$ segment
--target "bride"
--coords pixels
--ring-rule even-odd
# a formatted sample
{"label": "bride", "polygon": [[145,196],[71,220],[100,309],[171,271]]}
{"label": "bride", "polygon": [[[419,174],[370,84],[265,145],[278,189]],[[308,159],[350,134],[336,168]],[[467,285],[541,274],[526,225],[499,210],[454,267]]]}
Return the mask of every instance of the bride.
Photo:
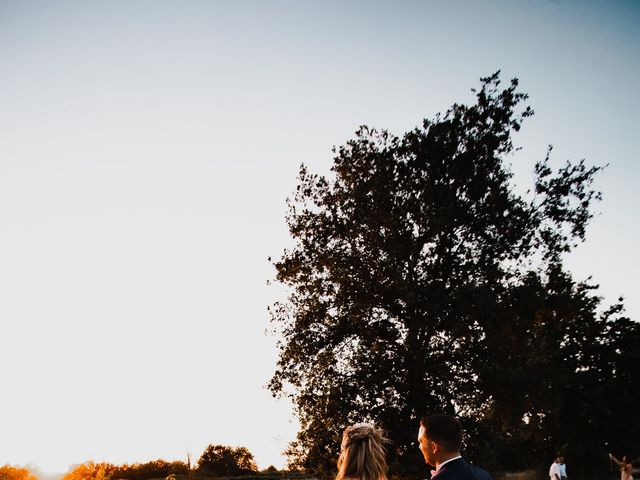
{"label": "bride", "polygon": [[345,429],[343,436],[340,455],[337,463],[338,473],[335,480],[387,480],[387,468],[384,445],[389,442],[384,436],[382,430],[367,423],[358,423]]}

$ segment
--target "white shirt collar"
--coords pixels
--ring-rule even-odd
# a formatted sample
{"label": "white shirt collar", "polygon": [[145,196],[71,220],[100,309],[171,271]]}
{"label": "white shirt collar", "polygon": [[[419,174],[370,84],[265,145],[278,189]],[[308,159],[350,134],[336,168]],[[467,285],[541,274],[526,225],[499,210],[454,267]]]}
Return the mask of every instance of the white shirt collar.
{"label": "white shirt collar", "polygon": [[462,458],[460,454],[459,456],[452,458],[442,463],[440,463],[436,470],[437,471],[439,471],[445,464],[458,459]]}

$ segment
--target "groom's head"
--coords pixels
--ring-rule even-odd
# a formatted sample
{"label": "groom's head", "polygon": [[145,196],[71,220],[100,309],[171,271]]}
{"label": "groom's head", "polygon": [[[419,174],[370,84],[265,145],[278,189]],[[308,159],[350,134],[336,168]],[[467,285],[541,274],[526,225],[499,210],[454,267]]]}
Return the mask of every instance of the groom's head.
{"label": "groom's head", "polygon": [[426,463],[435,466],[445,461],[458,455],[460,451],[462,442],[462,428],[458,419],[452,416],[446,415],[431,415],[422,418],[420,422],[420,427],[418,435],[418,440],[421,451],[425,459]]}

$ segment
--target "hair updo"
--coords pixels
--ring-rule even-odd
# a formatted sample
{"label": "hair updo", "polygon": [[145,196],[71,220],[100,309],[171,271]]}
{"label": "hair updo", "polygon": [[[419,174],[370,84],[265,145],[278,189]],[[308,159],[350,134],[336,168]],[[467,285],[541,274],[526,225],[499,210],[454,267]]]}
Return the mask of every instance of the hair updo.
{"label": "hair updo", "polygon": [[386,474],[387,468],[384,445],[389,443],[382,430],[368,423],[357,423],[345,429],[342,440],[341,451],[338,461],[338,473],[335,480],[353,479],[362,480],[387,480]]}

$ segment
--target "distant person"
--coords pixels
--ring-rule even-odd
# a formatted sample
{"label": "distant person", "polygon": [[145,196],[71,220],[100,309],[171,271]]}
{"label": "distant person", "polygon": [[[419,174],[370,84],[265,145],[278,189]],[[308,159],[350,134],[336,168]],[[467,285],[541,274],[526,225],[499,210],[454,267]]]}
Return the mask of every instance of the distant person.
{"label": "distant person", "polygon": [[549,474],[550,480],[561,480],[561,471],[560,467],[561,457],[560,455],[557,455],[554,460],[549,469]]}
{"label": "distant person", "polygon": [[631,463],[626,456],[622,456],[622,460],[618,460],[613,454],[609,453],[610,459],[617,464],[620,468],[621,475],[620,480],[633,480],[632,471],[633,467]]}
{"label": "distant person", "polygon": [[382,430],[367,423],[358,423],[345,429],[342,440],[341,451],[337,464],[338,470],[336,480],[387,480],[387,466],[384,445],[389,442],[384,436]]}
{"label": "distant person", "polygon": [[460,452],[463,438],[462,426],[457,418],[447,415],[430,415],[421,419],[418,438],[419,447],[427,464],[436,468],[431,472],[433,480],[493,480],[486,470],[469,464],[462,457]]}
{"label": "distant person", "polygon": [[560,473],[561,480],[567,480],[567,474],[565,461],[563,456],[560,456],[560,461],[559,465]]}

